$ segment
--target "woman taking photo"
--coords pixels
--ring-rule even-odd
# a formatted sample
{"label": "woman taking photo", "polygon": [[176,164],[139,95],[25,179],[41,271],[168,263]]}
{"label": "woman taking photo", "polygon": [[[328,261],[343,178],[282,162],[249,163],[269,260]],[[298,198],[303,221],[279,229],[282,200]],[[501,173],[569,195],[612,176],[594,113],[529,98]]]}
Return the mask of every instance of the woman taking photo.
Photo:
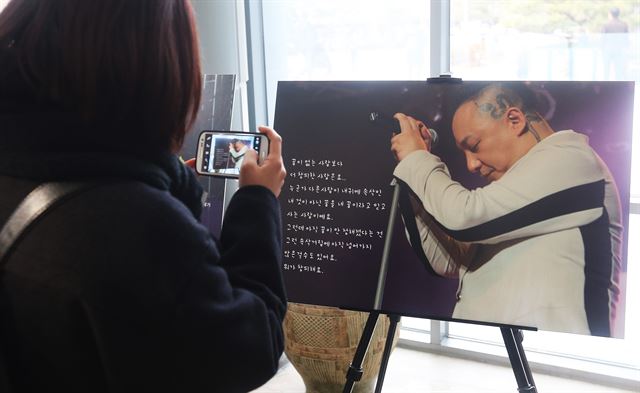
{"label": "woman taking photo", "polygon": [[197,39],[192,8],[186,0],[41,0],[11,0],[0,16],[0,228],[5,224],[22,200],[40,184],[52,182],[78,182],[92,185],[51,210],[25,233],[4,259],[0,279],[0,352],[4,361],[4,385],[15,391],[187,391],[232,392],[248,391],[265,383],[275,372],[283,347],[281,323],[287,306],[280,269],[282,255],[280,211],[277,200],[285,175],[280,153],[281,138],[266,126],[259,129],[271,139],[271,154],[261,166],[252,152],[247,153],[240,177],[240,187],[228,206],[220,239],[215,239],[199,221],[202,191],[194,175],[175,155],[200,106],[201,78]]}

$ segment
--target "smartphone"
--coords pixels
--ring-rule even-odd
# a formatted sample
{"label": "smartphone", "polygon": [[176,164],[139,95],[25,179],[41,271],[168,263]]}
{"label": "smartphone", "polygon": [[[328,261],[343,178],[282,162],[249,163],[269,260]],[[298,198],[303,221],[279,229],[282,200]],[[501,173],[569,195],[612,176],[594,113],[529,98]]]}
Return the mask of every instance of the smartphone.
{"label": "smartphone", "polygon": [[246,152],[250,149],[256,150],[258,157],[258,163],[262,163],[267,156],[269,149],[269,140],[265,135],[251,132],[223,131],[202,131],[198,139],[198,146],[196,156],[196,172],[202,175],[217,176],[232,178],[238,178],[243,160]]}

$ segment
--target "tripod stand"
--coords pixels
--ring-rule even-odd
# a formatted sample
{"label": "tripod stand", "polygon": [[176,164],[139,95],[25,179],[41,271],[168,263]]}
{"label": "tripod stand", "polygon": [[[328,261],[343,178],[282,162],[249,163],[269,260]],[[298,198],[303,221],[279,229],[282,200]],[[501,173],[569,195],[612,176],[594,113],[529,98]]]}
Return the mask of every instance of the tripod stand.
{"label": "tripod stand", "polygon": [[[400,194],[401,186],[394,178],[391,183],[393,190],[392,200],[379,273],[373,311],[370,312],[352,362],[347,372],[343,393],[351,393],[356,382],[360,380],[364,372],[362,366],[367,351],[377,322],[380,317],[385,284],[388,268],[390,251]],[[537,393],[531,372],[522,345],[523,336],[521,330],[509,327],[500,327],[510,361],[518,386],[518,392]],[[389,314],[390,323],[375,388],[375,393],[381,393],[397,325],[400,320],[400,315]]]}

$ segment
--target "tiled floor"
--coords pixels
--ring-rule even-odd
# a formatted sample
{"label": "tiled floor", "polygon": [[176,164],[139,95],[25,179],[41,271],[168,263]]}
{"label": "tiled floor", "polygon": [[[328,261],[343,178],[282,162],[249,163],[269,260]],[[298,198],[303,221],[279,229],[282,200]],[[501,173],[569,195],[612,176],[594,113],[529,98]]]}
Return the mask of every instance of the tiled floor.
{"label": "tiled floor", "polygon": [[[382,392],[385,393],[441,392],[445,393],[458,392],[517,393],[517,384],[511,368],[465,360],[398,347],[391,355]],[[533,374],[538,393],[619,393],[640,392],[640,386],[633,390],[624,390],[540,374]],[[304,393],[305,389],[302,379],[291,364],[286,362],[276,376],[266,384],[251,393]]]}

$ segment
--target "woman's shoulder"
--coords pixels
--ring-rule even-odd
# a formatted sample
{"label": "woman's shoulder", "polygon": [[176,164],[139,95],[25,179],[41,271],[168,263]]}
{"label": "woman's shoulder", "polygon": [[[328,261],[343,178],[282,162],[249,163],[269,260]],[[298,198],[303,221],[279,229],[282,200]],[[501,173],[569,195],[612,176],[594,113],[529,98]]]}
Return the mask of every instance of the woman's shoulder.
{"label": "woman's shoulder", "polygon": [[153,280],[175,286],[186,280],[191,272],[196,271],[203,261],[216,261],[219,257],[218,246],[209,232],[182,202],[173,197],[170,193],[141,182],[131,181],[114,181],[90,188],[56,206],[34,225],[22,240],[13,258],[18,260],[12,268],[20,270],[25,277],[31,277],[35,280],[49,280],[50,276],[65,274],[67,285],[82,291],[113,285],[127,289]]}

